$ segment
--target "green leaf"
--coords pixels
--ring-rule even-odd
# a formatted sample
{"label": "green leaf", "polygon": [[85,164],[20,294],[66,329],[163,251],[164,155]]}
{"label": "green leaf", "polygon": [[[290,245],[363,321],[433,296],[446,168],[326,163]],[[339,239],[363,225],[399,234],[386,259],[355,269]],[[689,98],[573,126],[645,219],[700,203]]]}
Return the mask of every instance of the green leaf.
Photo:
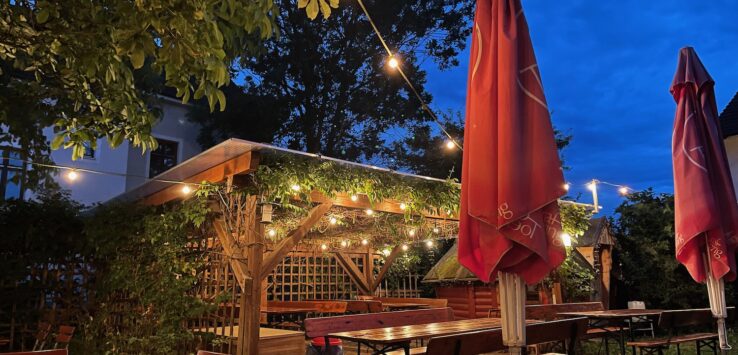
{"label": "green leaf", "polygon": [[219,105],[220,105],[220,112],[225,111],[226,105],[226,99],[225,95],[222,90],[217,90],[216,93]]}
{"label": "green leaf", "polygon": [[109,141],[109,144],[111,148],[113,148],[117,147],[121,144],[123,140],[123,136],[124,136],[122,131],[116,131],[112,136]]}
{"label": "green leaf", "polygon": [[64,142],[65,136],[64,134],[57,134],[51,142],[50,146],[52,150],[56,150],[59,149]]}
{"label": "green leaf", "polygon": [[40,9],[36,15],[36,20],[39,24],[43,24],[44,23],[48,20],[49,16],[49,12],[48,9],[44,8],[42,9]]}
{"label": "green leaf", "polygon": [[142,67],[143,67],[145,56],[143,49],[137,47],[131,52],[130,56],[131,62],[134,68],[134,69],[138,69]]}

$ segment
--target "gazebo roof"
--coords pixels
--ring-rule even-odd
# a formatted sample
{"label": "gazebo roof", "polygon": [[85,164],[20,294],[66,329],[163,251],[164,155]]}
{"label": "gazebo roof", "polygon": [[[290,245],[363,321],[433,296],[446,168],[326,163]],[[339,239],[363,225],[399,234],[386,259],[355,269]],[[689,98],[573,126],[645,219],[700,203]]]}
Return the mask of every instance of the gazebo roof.
{"label": "gazebo roof", "polygon": [[578,239],[576,247],[582,247],[595,246],[599,244],[610,245],[614,245],[615,243],[614,239],[609,231],[609,223],[606,217],[602,217],[598,218],[594,218],[590,219],[590,225],[586,232]]}
{"label": "gazebo roof", "polygon": [[428,283],[452,282],[467,281],[477,281],[479,280],[474,274],[459,263],[457,256],[458,243],[455,243],[441,259],[431,269],[425,276],[421,282]]}

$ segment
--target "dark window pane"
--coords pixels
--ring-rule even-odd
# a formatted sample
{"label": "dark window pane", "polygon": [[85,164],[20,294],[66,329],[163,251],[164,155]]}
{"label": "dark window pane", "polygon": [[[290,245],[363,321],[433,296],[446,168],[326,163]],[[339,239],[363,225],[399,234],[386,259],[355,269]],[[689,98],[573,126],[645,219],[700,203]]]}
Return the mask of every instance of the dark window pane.
{"label": "dark window pane", "polygon": [[150,178],[156,176],[176,165],[178,161],[177,160],[178,143],[177,142],[158,139],[158,148],[150,153],[149,176]]}

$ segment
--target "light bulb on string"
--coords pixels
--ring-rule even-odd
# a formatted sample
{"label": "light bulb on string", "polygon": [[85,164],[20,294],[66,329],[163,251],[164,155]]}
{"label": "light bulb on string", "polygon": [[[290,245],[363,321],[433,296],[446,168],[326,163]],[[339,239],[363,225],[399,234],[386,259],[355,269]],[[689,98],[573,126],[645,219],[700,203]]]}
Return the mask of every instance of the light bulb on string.
{"label": "light bulb on string", "polygon": [[426,245],[428,248],[432,248],[434,245],[434,243],[432,239],[430,239],[426,241]]}
{"label": "light bulb on string", "polygon": [[408,235],[411,237],[415,236],[416,232],[416,230],[414,229],[409,229],[408,231]]}
{"label": "light bulb on string", "polygon": [[273,237],[275,237],[277,233],[276,234],[276,230],[272,229],[271,228],[268,232],[268,236]]}
{"label": "light bulb on string", "polygon": [[366,246],[367,244],[368,246],[368,240],[366,239],[362,239],[361,244],[362,245]]}
{"label": "light bulb on string", "polygon": [[438,234],[440,231],[441,230],[437,227],[434,227],[433,229],[433,233]]}
{"label": "light bulb on string", "polygon": [[569,191],[570,189],[570,185],[568,182],[563,185],[564,190]]}
{"label": "light bulb on string", "polygon": [[597,186],[596,185],[596,181],[594,180],[587,184],[587,188],[591,191],[595,191]]}
{"label": "light bulb on string", "polygon": [[393,55],[389,57],[388,64],[392,69],[395,69],[399,67],[399,62],[397,58]]}
{"label": "light bulb on string", "polygon": [[371,216],[375,213],[374,212],[372,209],[366,209],[365,211],[366,215]]}
{"label": "light bulb on string", "polygon": [[301,189],[300,185],[296,184],[293,184],[291,187],[292,190],[296,192],[299,192]]}
{"label": "light bulb on string", "polygon": [[566,232],[562,232],[561,234],[562,244],[566,247],[571,247],[572,243],[572,240],[570,235]]}
{"label": "light bulb on string", "polygon": [[619,193],[624,196],[628,195],[629,191],[628,187],[623,186],[618,189],[618,191]]}
{"label": "light bulb on string", "polygon": [[67,172],[66,177],[69,181],[73,182],[77,180],[79,178],[79,174],[75,171],[77,170],[71,170]]}
{"label": "light bulb on string", "polygon": [[409,248],[407,244],[403,244],[401,248],[402,248],[403,251],[407,251]]}
{"label": "light bulb on string", "polygon": [[345,248],[346,247],[348,246],[348,242],[346,240],[342,240],[340,243],[341,247]]}
{"label": "light bulb on string", "polygon": [[332,225],[336,225],[338,221],[337,220],[335,217],[331,217],[329,220],[329,223]]}
{"label": "light bulb on string", "polygon": [[385,248],[382,253],[383,253],[385,257],[387,257],[391,254],[391,250],[387,248]]}
{"label": "light bulb on string", "polygon": [[322,244],[320,248],[324,251],[328,249],[326,248],[328,248],[326,244]]}
{"label": "light bulb on string", "polygon": [[445,142],[445,148],[449,150],[452,150],[456,148],[456,144],[450,139]]}
{"label": "light bulb on string", "polygon": [[186,184],[182,187],[181,192],[185,195],[186,195],[192,192],[192,190],[189,185]]}
{"label": "light bulb on string", "polygon": [[407,207],[408,206],[404,203],[400,203],[399,207],[401,210],[405,210]]}
{"label": "light bulb on string", "polygon": [[354,194],[353,193],[350,197],[351,201],[356,202],[358,200],[358,196]]}

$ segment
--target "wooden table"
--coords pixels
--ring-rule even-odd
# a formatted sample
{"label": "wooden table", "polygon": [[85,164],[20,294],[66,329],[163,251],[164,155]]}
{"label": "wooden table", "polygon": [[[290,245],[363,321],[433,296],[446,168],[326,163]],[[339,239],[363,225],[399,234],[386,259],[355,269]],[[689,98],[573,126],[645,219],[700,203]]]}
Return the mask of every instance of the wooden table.
{"label": "wooden table", "polygon": [[[259,353],[262,355],[275,355],[292,353],[295,354],[301,354],[305,352],[305,337],[304,332],[279,329],[267,328],[261,327],[259,333]],[[236,325],[231,327],[212,327],[195,329],[196,332],[206,332],[234,339],[238,339],[239,326]]]}
{"label": "wooden table", "polygon": [[[501,318],[479,318],[472,319],[404,326],[391,327],[334,333],[328,334],[329,337],[352,341],[365,345],[370,349],[374,350],[374,354],[382,354],[395,349],[405,349],[405,354],[409,354],[410,343],[415,340],[427,339],[432,337],[457,334],[472,331],[501,328]],[[535,323],[539,321],[529,320],[528,323]]]}
{"label": "wooden table", "polygon": [[418,303],[404,302],[400,302],[386,303],[382,302],[382,307],[389,311],[406,310],[421,309],[430,308],[430,306],[426,304]]}
{"label": "wooden table", "polygon": [[[631,318],[649,319],[660,316],[663,310],[657,309],[618,309],[616,310],[590,311],[576,312],[566,312],[558,313],[559,316],[568,317],[587,317],[590,321],[590,328],[598,329],[602,331],[605,339],[605,351],[607,354],[608,348],[608,338],[614,338],[619,344],[621,354],[626,354],[626,345],[625,328],[630,322]],[[629,337],[632,341],[632,332]]]}

